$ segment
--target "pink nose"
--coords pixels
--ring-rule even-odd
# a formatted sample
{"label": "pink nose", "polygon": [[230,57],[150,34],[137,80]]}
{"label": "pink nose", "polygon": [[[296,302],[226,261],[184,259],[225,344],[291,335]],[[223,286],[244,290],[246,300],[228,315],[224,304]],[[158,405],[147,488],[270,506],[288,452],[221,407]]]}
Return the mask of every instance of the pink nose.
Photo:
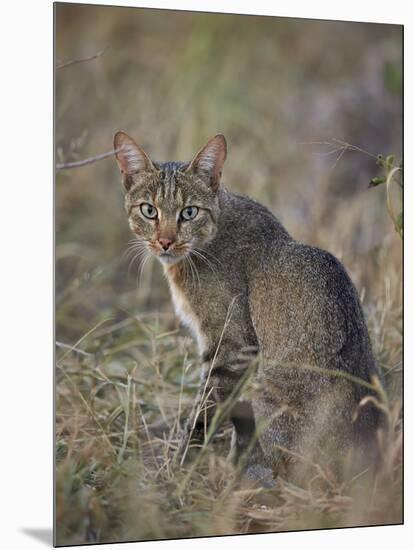
{"label": "pink nose", "polygon": [[159,242],[164,250],[167,251],[170,247],[172,245],[173,241],[172,239],[164,238],[159,238]]}

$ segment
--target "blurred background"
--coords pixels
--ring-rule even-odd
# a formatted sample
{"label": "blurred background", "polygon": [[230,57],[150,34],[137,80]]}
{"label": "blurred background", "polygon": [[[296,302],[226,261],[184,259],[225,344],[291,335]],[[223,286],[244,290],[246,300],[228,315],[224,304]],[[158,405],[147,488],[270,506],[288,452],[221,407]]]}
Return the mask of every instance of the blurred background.
{"label": "blurred background", "polygon": [[[387,212],[385,186],[369,188],[370,179],[379,173],[376,154],[394,154],[398,164],[402,153],[402,30],[400,26],[81,5],[57,3],[55,7],[56,101],[56,163],[65,164],[111,151],[114,132],[121,129],[130,134],[154,160],[189,160],[212,134],[225,134],[230,148],[222,180],[229,189],[250,195],[269,207],[296,239],[325,248],[341,259],[357,287],[367,316],[376,355],[383,369],[397,374],[401,369],[401,308],[402,274],[401,241]],[[90,483],[91,471],[106,471],[105,450],[98,456],[97,422],[125,418],[125,404],[115,391],[100,401],[102,388],[95,380],[97,364],[106,377],[119,376],[125,382],[135,366],[148,392],[141,391],[142,416],[149,422],[177,407],[175,389],[181,377],[170,367],[195,356],[194,345],[178,330],[162,271],[155,261],[147,263],[143,272],[125,254],[131,237],[124,209],[120,177],[114,157],[78,168],[56,170],[56,333],[60,366],[67,369],[58,375],[58,457],[76,447],[92,469],[80,470],[64,461],[58,499],[63,542],[107,540],[112,528],[106,524],[106,539],[85,535],[84,517],[94,507],[75,482],[68,490],[68,482],[74,471]],[[158,519],[152,531],[146,523],[139,528],[131,520],[132,538],[165,536]],[[108,435],[122,457],[128,456],[130,441]],[[83,419],[85,401],[95,415],[92,425]],[[400,377],[393,377],[398,401]],[[153,403],[160,398],[163,404],[155,411]],[[98,325],[111,319],[110,329]],[[69,351],[74,344],[79,348],[78,354]],[[85,451],[86,440],[95,446]],[[362,150],[346,148],[344,142]],[[191,394],[191,369],[188,390]]]}

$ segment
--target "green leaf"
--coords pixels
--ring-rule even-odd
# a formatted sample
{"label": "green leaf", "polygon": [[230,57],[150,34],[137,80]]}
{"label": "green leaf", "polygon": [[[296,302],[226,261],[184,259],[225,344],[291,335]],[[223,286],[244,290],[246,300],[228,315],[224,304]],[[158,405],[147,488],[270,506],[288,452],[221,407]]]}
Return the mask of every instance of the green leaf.
{"label": "green leaf", "polygon": [[375,177],[370,180],[369,187],[374,187],[386,182],[386,177],[382,176],[380,177]]}
{"label": "green leaf", "polygon": [[385,160],[385,163],[388,169],[392,168],[395,157],[395,155],[393,154],[391,154],[387,156]]}

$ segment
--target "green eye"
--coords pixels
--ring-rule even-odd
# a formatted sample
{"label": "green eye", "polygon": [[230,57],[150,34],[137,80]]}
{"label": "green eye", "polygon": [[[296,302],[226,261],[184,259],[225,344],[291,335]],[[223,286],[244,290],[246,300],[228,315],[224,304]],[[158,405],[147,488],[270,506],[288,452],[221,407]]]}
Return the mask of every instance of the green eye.
{"label": "green eye", "polygon": [[188,206],[181,211],[181,218],[186,221],[193,219],[197,216],[199,210],[198,207],[194,206]]}
{"label": "green eye", "polygon": [[157,218],[158,213],[156,208],[150,204],[148,203],[143,203],[140,205],[140,209],[142,213],[146,218],[153,219]]}

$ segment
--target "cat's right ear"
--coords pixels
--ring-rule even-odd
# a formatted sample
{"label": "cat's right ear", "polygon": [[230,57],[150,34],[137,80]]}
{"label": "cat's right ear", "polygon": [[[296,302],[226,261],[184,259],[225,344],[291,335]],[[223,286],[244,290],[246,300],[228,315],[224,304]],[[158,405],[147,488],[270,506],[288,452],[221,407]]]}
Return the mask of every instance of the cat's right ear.
{"label": "cat's right ear", "polygon": [[196,155],[191,162],[187,170],[197,174],[208,181],[211,188],[215,191],[218,189],[220,182],[224,162],[227,156],[227,146],[225,138],[223,134],[218,134],[210,139],[207,143]]}
{"label": "cat's right ear", "polygon": [[133,182],[132,176],[141,171],[146,171],[155,170],[153,163],[148,156],[135,142],[132,138],[122,131],[118,131],[114,137],[114,147],[116,158],[122,177],[122,181],[125,188],[128,191]]}

